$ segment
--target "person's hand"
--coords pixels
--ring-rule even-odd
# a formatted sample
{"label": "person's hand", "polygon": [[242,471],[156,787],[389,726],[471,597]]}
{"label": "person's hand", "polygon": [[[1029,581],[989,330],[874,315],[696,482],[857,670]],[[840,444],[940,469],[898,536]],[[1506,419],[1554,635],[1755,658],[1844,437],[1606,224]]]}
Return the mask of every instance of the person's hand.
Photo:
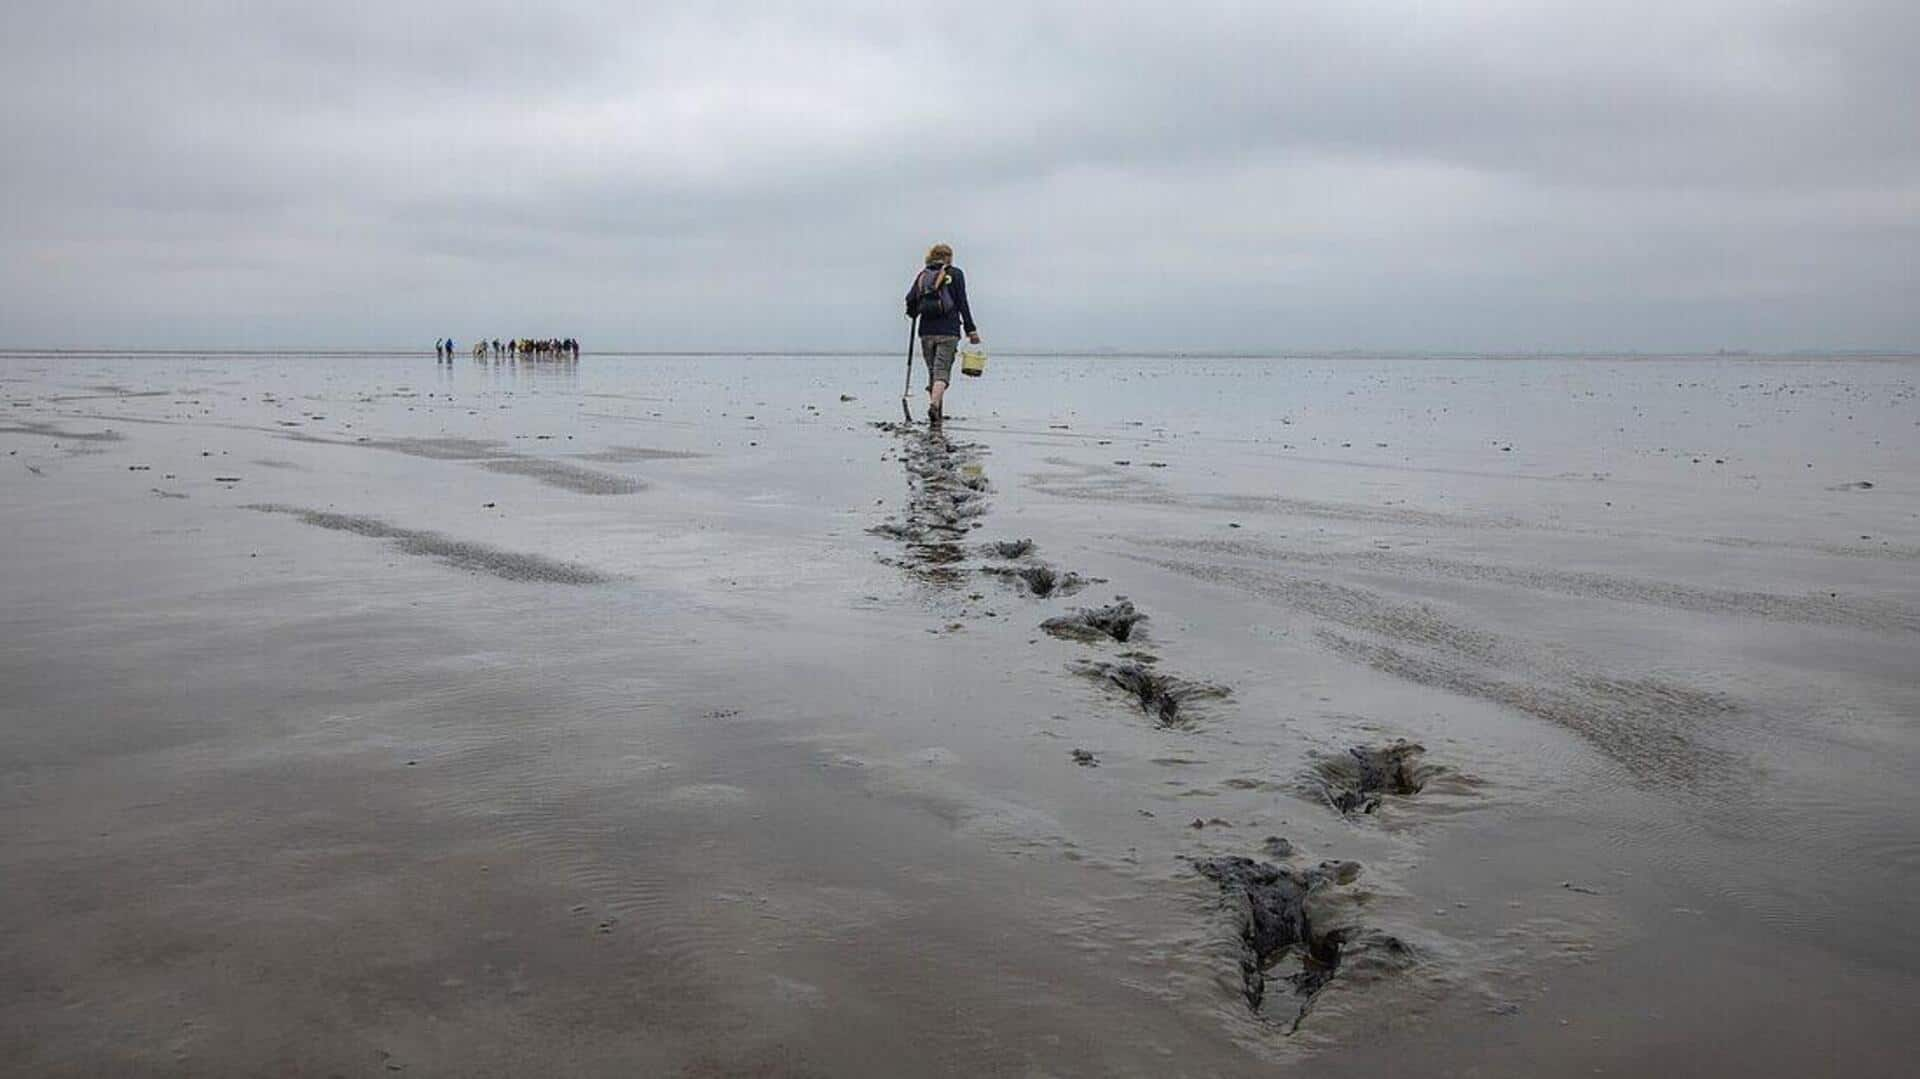
{"label": "person's hand", "polygon": [[968,333],[968,339],[971,344],[977,345],[981,343],[980,335],[976,332]]}

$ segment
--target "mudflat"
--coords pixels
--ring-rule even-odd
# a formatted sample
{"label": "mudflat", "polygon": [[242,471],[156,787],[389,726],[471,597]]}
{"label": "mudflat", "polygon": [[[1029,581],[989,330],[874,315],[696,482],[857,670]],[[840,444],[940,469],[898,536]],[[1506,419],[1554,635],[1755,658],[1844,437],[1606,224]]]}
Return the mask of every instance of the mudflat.
{"label": "mudflat", "polygon": [[1920,360],[1905,357],[1425,358],[996,357],[989,377],[957,386],[944,431],[897,424],[896,361],[875,357],[588,356],[576,364],[439,364],[405,355],[0,354],[0,685],[0,1073],[27,1075],[1246,1075],[1906,1074],[1920,1047],[1909,1016],[1920,989]]}

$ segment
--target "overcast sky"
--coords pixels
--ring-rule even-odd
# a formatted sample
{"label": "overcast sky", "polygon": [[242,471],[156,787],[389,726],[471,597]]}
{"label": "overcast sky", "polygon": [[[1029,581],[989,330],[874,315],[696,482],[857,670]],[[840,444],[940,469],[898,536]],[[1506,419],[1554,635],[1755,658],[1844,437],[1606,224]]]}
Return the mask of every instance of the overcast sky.
{"label": "overcast sky", "polygon": [[1234,3],[845,2],[525,3],[6,0],[0,7],[0,345],[421,345],[441,336],[579,335],[590,348],[889,348],[906,335],[898,300],[928,243],[953,243],[987,341],[1006,348],[1596,350],[1920,347],[1920,4],[1912,0],[1743,0]]}

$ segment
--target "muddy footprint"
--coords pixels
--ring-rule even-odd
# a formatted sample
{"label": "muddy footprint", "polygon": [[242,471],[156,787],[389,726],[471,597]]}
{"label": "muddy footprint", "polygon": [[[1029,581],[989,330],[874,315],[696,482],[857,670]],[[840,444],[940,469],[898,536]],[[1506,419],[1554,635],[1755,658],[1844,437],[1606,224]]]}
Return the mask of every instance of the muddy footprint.
{"label": "muddy footprint", "polygon": [[985,545],[984,552],[991,556],[1010,560],[1021,559],[1032,553],[1036,547],[1032,538],[1020,538],[1018,539],[991,542]]}
{"label": "muddy footprint", "polygon": [[1393,935],[1339,923],[1339,902],[1331,896],[1333,887],[1353,883],[1362,869],[1356,862],[1325,862],[1303,869],[1230,855],[1194,861],[1195,869],[1219,886],[1221,896],[1239,923],[1242,992],[1251,1010],[1265,1016],[1269,984],[1280,980],[1292,988],[1293,1014],[1284,1018],[1290,1032],[1298,1029],[1316,995],[1330,983],[1339,971],[1362,955],[1399,968],[1412,960],[1406,944]]}
{"label": "muddy footprint", "polygon": [[1047,619],[1040,627],[1049,634],[1062,638],[1089,642],[1107,639],[1125,643],[1132,639],[1136,625],[1148,618],[1145,614],[1137,611],[1131,602],[1123,599],[1113,604],[1097,608],[1081,608],[1069,614]]}
{"label": "muddy footprint", "polygon": [[1192,719],[1185,713],[1184,704],[1195,699],[1224,697],[1230,692],[1226,687],[1191,681],[1155,671],[1137,662],[1129,661],[1120,663],[1093,662],[1077,665],[1076,672],[1128,693],[1159,727],[1176,728],[1190,725]]}
{"label": "muddy footprint", "polygon": [[1070,572],[1061,573],[1044,564],[1024,566],[995,566],[985,567],[984,572],[1019,582],[1029,594],[1041,598],[1057,595],[1067,595],[1079,591],[1088,583],[1076,573]]}
{"label": "muddy footprint", "polygon": [[1423,789],[1435,769],[1421,761],[1425,751],[1421,745],[1403,740],[1396,740],[1383,746],[1354,746],[1344,754],[1319,760],[1315,765],[1311,783],[1316,793],[1344,816],[1356,813],[1371,814],[1379,810],[1384,795],[1412,796]]}

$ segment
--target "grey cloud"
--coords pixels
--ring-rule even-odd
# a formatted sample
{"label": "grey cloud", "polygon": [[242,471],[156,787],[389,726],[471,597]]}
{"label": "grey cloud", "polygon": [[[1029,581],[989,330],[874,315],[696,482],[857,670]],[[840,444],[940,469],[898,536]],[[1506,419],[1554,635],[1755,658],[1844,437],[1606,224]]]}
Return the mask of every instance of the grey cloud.
{"label": "grey cloud", "polygon": [[1920,11],[1892,1],[1770,5],[1681,0],[1662,4],[970,4],[936,27],[915,4],[18,4],[0,10],[12,62],[0,170],[0,344],[399,344],[450,333],[576,332],[595,344],[640,347],[892,347],[901,281],[930,239],[952,239],[974,276],[984,328],[1002,346],[1485,348],[1915,347],[1920,344],[1920,126],[1911,57],[1920,53]]}

